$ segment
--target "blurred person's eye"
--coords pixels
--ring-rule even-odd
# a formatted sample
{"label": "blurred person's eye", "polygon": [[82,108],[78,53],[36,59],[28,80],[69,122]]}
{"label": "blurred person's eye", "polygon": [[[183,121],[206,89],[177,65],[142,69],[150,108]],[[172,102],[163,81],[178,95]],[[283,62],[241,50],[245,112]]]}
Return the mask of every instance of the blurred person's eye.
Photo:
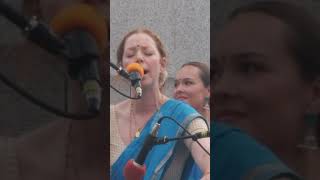
{"label": "blurred person's eye", "polygon": [[187,86],[193,85],[195,83],[192,81],[188,80],[183,83]]}
{"label": "blurred person's eye", "polygon": [[248,53],[246,54],[242,54],[238,56],[237,57],[237,63],[235,68],[236,68],[239,73],[246,75],[253,75],[260,72],[266,71],[266,68],[264,64],[263,63],[264,59],[262,62],[261,58],[263,58],[263,55],[252,53]]}
{"label": "blurred person's eye", "polygon": [[256,75],[257,73],[266,72],[268,70],[266,66],[262,63],[254,60],[245,60],[238,63],[240,64],[236,65],[236,67],[238,72],[244,75]]}
{"label": "blurred person's eye", "polygon": [[179,82],[177,81],[174,82],[174,87],[176,88],[179,84]]}
{"label": "blurred person's eye", "polygon": [[252,62],[243,62],[239,64],[238,69],[240,73],[247,74],[247,75],[252,74],[259,72],[259,71],[261,68],[256,64]]}

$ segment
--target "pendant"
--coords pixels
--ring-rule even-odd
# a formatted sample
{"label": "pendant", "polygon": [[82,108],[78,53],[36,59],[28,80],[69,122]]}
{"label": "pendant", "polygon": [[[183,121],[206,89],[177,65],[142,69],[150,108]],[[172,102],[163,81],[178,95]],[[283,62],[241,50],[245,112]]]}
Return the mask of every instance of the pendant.
{"label": "pendant", "polygon": [[138,138],[140,135],[140,127],[136,132],[135,134],[135,138]]}

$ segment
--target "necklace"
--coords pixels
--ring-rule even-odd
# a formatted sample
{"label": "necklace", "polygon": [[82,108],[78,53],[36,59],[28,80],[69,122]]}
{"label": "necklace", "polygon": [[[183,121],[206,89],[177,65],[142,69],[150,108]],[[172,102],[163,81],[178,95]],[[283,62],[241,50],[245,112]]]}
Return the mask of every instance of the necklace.
{"label": "necklace", "polygon": [[[137,125],[136,121],[134,107],[132,99],[130,102],[130,127],[129,133],[130,139],[134,139],[139,137],[140,136],[141,128],[139,128],[137,129]],[[138,130],[135,133],[134,137],[132,137],[132,129],[136,129]],[[132,128],[132,120],[134,123],[134,128]]]}
{"label": "necklace", "polygon": [[[145,123],[140,127],[137,128],[138,124],[137,126],[135,111],[134,110],[134,106],[133,108],[134,104],[132,100],[130,102],[130,125],[129,136],[131,140],[135,139],[139,137],[140,137],[141,132],[145,124]],[[165,97],[161,94],[159,99],[159,103],[156,103],[156,113],[159,112],[159,108],[165,101]],[[134,136],[132,136],[132,130],[133,128],[136,132],[135,131]],[[134,125],[134,127],[132,127],[132,126],[132,121]]]}

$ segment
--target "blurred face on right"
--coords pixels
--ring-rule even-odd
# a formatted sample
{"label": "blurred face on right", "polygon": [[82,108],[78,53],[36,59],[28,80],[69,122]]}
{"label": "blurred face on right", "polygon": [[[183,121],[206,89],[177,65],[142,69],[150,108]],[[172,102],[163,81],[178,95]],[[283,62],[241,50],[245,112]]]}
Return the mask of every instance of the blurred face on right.
{"label": "blurred face on right", "polygon": [[227,24],[222,32],[218,35],[213,47],[215,52],[213,62],[213,94],[213,116],[219,121],[231,124],[244,130],[268,145],[282,147],[286,145],[291,145],[290,147],[297,145],[301,131],[303,117],[306,112],[312,98],[312,89],[311,85],[302,79],[300,71],[291,54],[286,41],[288,29],[287,25],[277,18],[261,13],[243,13],[234,18]]}

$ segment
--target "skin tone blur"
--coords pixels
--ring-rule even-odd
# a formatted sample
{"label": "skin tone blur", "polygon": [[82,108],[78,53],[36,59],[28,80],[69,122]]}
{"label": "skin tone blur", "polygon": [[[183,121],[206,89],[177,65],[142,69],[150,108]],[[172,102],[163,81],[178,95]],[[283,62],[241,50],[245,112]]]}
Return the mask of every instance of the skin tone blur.
{"label": "skin tone blur", "polygon": [[[57,116],[48,116],[52,118],[49,124],[45,124],[40,127],[22,135],[16,138],[12,144],[10,152],[14,154],[18,165],[17,169],[18,173],[17,177],[27,180],[40,180],[45,179],[49,180],[98,179],[103,179],[108,177],[106,165],[107,157],[105,153],[106,135],[105,134],[107,125],[102,120],[103,112],[97,118],[86,121],[75,121]],[[26,80],[35,81],[37,77],[45,78],[46,70],[52,72],[53,67],[59,67],[59,73],[67,72],[67,65],[62,59],[49,54],[41,49],[24,42],[14,47],[15,52],[19,52],[13,61],[19,61],[17,69],[24,69],[33,70],[31,75],[19,74],[16,76],[23,76]],[[69,112],[86,112],[87,106],[84,98],[82,94],[79,81],[73,81],[68,76]],[[39,0],[40,7],[45,20],[49,21],[60,9],[79,1],[57,0]],[[106,59],[107,56],[103,56],[99,62],[101,78],[102,83],[106,81],[106,64],[102,59]],[[8,169],[7,164],[0,163],[0,169]],[[100,8],[105,9],[105,2],[96,4]],[[17,113],[19,113],[19,108],[24,108],[17,105]],[[25,117],[26,122],[30,117]],[[104,105],[101,109],[107,109]],[[3,177],[1,171],[0,172],[0,177]],[[59,109],[64,109],[60,105]],[[40,117],[46,119],[48,117]],[[48,69],[41,69],[45,67]],[[103,97],[102,99],[108,99]]]}
{"label": "skin tone blur", "polygon": [[319,82],[308,82],[302,79],[301,73],[298,64],[295,63],[285,40],[285,35],[288,27],[281,21],[276,18],[260,13],[246,13],[238,16],[226,25],[224,29],[219,35],[214,43],[214,48],[213,73],[214,71],[213,81],[215,82],[213,92],[214,115],[217,120],[225,122],[241,128],[269,147],[294,170],[299,169],[299,152],[297,146],[301,142],[302,138],[303,117],[308,111],[319,112],[319,109],[315,106],[319,102],[320,88]]}
{"label": "skin tone blur", "polygon": [[190,65],[187,65],[178,70],[176,76],[174,94],[174,98],[177,99],[182,100],[188,103],[189,104],[208,119],[210,113],[204,106],[206,102],[205,98],[210,96],[210,89],[209,87],[205,87],[200,77],[200,69],[194,66]]}

